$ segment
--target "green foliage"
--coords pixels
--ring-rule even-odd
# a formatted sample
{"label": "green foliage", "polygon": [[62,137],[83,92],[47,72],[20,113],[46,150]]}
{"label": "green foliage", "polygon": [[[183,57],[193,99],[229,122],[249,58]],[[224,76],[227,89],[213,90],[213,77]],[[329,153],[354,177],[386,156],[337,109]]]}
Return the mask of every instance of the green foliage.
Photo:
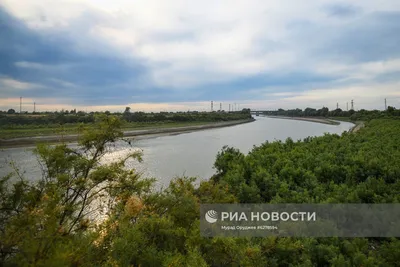
{"label": "green foliage", "polygon": [[[156,193],[150,190],[152,180],[143,179],[133,170],[127,170],[124,166],[128,158],[140,159],[140,154],[134,153],[113,163],[101,164],[101,159],[107,152],[110,146],[122,136],[121,129],[122,122],[114,116],[99,116],[94,127],[83,130],[78,149],[73,149],[64,144],[51,147],[43,145],[38,146],[36,151],[44,167],[42,179],[37,183],[28,182],[16,172],[17,179],[11,183],[11,175],[0,179],[0,265],[11,266],[21,265],[38,266],[400,266],[400,240],[396,238],[227,238],[201,238],[199,226],[199,208],[201,203],[242,203],[257,202],[280,203],[399,203],[400,189],[400,120],[372,120],[356,134],[330,135],[308,138],[299,143],[289,139],[284,142],[265,143],[245,155],[235,148],[224,147],[218,154],[214,166],[217,173],[208,181],[195,185],[195,178],[175,178],[165,190]],[[106,206],[107,211],[102,221],[96,221],[92,211]]]}
{"label": "green foliage", "polygon": [[297,117],[330,117],[342,120],[359,121],[369,121],[373,119],[390,118],[400,118],[400,110],[393,107],[389,106],[386,111],[373,110],[369,111],[363,109],[358,111],[353,110],[345,111],[339,108],[334,110],[329,110],[328,108],[324,107],[320,109],[307,108],[304,110],[299,109],[287,110],[279,109],[276,111],[268,111],[263,113],[266,115],[280,116]]}
{"label": "green foliage", "polygon": [[[139,195],[148,192],[151,182],[150,180],[140,180],[138,175],[124,168],[125,161],[129,158],[140,158],[139,154],[133,153],[118,161],[106,164],[100,164],[100,160],[107,152],[108,144],[116,141],[122,134],[119,128],[121,123],[116,117],[100,116],[94,131],[84,132],[80,138],[78,149],[73,149],[64,144],[55,146],[39,145],[35,151],[38,156],[43,167],[43,176],[38,183],[27,182],[16,170],[19,181],[13,184],[8,184],[9,176],[2,180],[0,184],[0,189],[3,194],[1,199],[0,244],[1,249],[0,260],[8,259],[23,264],[46,265],[51,258],[50,256],[58,253],[56,244],[63,248],[78,239],[83,238],[82,233],[87,231],[94,226],[96,212],[100,207],[98,203],[106,196],[109,201],[101,205],[107,206],[107,210],[117,212],[120,203],[125,201],[132,195]],[[120,201],[111,201],[118,197]]]}
{"label": "green foliage", "polygon": [[326,135],[322,137],[308,138],[301,142],[294,142],[289,139],[285,142],[266,143],[253,149],[246,157],[233,148],[225,148],[218,154],[215,165],[219,171],[217,177],[219,182],[228,184],[232,193],[239,197],[239,202],[247,202],[259,199],[264,202],[316,203],[324,202],[384,203],[398,203],[400,199],[398,195],[400,183],[399,179],[400,137],[398,133],[400,126],[400,122],[396,120],[381,120],[379,121],[371,121],[359,135],[344,133],[341,137],[337,135]]}
{"label": "green foliage", "polygon": [[[246,109],[240,112],[182,112],[172,113],[164,112],[158,113],[132,112],[130,108],[126,107],[125,111],[121,114],[113,114],[113,115],[122,119],[126,122],[146,123],[163,122],[214,122],[247,119],[251,118],[250,110]],[[80,123],[91,124],[95,123],[96,115],[104,114],[109,115],[109,111],[102,113],[89,113],[72,111],[70,112],[66,111],[44,114],[19,114],[13,115],[16,111],[11,109],[5,114],[0,114],[0,124],[3,127],[11,128],[24,125],[35,126],[44,126],[66,124],[75,124]]]}

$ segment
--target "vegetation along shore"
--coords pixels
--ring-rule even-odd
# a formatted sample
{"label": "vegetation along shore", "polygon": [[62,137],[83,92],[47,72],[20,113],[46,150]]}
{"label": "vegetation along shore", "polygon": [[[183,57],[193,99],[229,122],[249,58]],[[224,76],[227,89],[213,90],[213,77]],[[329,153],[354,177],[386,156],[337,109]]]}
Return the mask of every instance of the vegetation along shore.
{"label": "vegetation along shore", "polygon": [[[73,110],[52,113],[18,114],[7,112],[0,113],[0,147],[7,147],[33,145],[38,142],[49,142],[53,143],[63,141],[69,142],[78,140],[78,136],[84,132],[93,128],[95,121],[95,117],[102,114],[111,116],[110,112],[95,112],[87,113]],[[125,112],[111,114],[122,121],[121,129],[126,137],[160,134],[166,134],[202,130],[206,129],[230,126],[253,121],[250,110],[245,109],[238,112],[179,112],[175,113],[171,112],[150,113],[138,112],[133,112],[127,107]]]}

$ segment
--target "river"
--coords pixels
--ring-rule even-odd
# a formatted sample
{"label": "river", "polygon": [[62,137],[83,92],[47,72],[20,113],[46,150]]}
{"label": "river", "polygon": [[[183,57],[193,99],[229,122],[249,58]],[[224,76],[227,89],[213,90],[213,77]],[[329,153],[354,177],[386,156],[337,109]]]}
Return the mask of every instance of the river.
{"label": "river", "polygon": [[[186,133],[134,140],[131,148],[126,142],[118,142],[109,154],[104,158],[104,163],[125,155],[135,149],[143,149],[143,162],[139,164],[135,161],[128,161],[128,167],[133,168],[142,173],[144,177],[153,177],[157,179],[156,185],[157,189],[168,186],[170,180],[177,176],[195,176],[200,180],[210,178],[215,172],[213,165],[216,155],[224,145],[236,147],[246,154],[255,146],[260,145],[266,141],[283,140],[289,137],[295,140],[301,140],[309,136],[320,136],[326,133],[340,134],[354,126],[352,123],[343,122],[339,125],[331,125],[302,121],[261,117],[256,117],[256,121],[249,123],[228,127]],[[41,176],[41,168],[32,152],[32,147],[25,148],[12,148],[0,150],[0,177],[12,171],[9,162],[13,160],[23,174],[28,178],[34,180]]]}

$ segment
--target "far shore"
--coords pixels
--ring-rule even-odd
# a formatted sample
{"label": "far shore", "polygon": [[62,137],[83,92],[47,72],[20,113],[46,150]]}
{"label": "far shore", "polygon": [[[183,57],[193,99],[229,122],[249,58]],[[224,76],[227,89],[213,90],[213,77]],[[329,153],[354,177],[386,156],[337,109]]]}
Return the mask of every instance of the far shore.
{"label": "far shore", "polygon": [[299,120],[312,122],[325,124],[334,125],[340,125],[340,122],[329,119],[323,118],[305,117],[296,117],[278,116],[267,116],[265,117],[271,118],[282,119]]}
{"label": "far shore", "polygon": [[[320,118],[300,117],[296,117],[278,116],[267,116],[265,117],[280,119],[284,119],[297,120],[306,121],[331,125],[340,125],[341,122],[336,120],[324,118]],[[354,133],[358,131],[365,126],[364,122],[362,121],[350,122],[352,121],[342,121],[344,122],[348,122],[354,124],[354,126],[346,132],[353,133]]]}
{"label": "far shore", "polygon": [[[175,127],[165,128],[157,128],[142,130],[128,130],[123,132],[125,137],[135,137],[135,139],[153,138],[166,135],[170,135],[183,133],[187,133],[195,131],[232,126],[255,121],[253,117],[252,119],[240,120],[223,122],[211,123],[207,123],[202,125],[188,126]],[[80,136],[76,134],[70,134],[72,135],[44,136],[26,137],[7,139],[0,139],[0,148],[24,147],[36,145],[34,144],[38,143],[49,143],[72,142],[76,142]]]}

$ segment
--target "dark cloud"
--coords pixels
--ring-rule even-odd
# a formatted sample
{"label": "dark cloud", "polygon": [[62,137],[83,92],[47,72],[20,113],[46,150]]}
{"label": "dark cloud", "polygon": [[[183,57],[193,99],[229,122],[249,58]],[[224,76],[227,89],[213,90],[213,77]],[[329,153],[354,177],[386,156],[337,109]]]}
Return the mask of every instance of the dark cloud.
{"label": "dark cloud", "polygon": [[315,52],[323,57],[332,59],[344,63],[355,63],[386,60],[400,57],[400,12],[381,12],[367,15],[359,19],[353,21],[340,28],[336,28],[325,29],[324,33],[320,32],[324,37],[320,48]]}
{"label": "dark cloud", "polygon": [[[0,28],[1,32],[0,45],[0,76],[11,78],[23,82],[33,83],[42,85],[42,87],[24,91],[25,97],[45,97],[74,98],[78,102],[86,102],[91,99],[94,104],[106,104],[129,103],[131,95],[144,94],[138,84],[145,82],[147,70],[144,64],[138,60],[127,60],[117,53],[114,56],[110,54],[101,55],[90,51],[79,51],[73,41],[64,33],[47,32],[46,34],[36,32],[26,27],[24,23],[12,17],[0,8]],[[1,97],[15,97],[13,92],[8,91],[6,96],[3,90]],[[102,46],[101,42],[93,45]]]}
{"label": "dark cloud", "polygon": [[[227,99],[227,98],[239,100],[244,98],[247,99],[259,99],[260,97],[259,93],[251,94],[247,94],[247,91],[262,89],[267,92],[269,88],[274,92],[278,88],[282,87],[290,88],[290,91],[301,91],[308,87],[308,89],[315,84],[331,83],[340,78],[339,77],[326,75],[320,75],[309,72],[287,72],[289,73],[275,74],[269,74],[255,75],[245,78],[238,79],[224,83],[207,85],[196,91],[200,93],[196,97],[201,101],[206,101],[210,99],[213,99],[217,101]],[[185,101],[190,101],[190,99],[185,99]]]}
{"label": "dark cloud", "polygon": [[340,64],[359,64],[377,61],[383,61],[396,59],[400,58],[400,12],[373,12],[347,20],[343,20],[342,23],[335,23],[329,26],[308,21],[307,20],[295,21],[287,25],[287,28],[292,31],[288,42],[294,43],[300,48],[296,55],[302,57],[307,65],[307,61],[313,63],[324,62],[336,62]]}
{"label": "dark cloud", "polygon": [[324,8],[328,16],[343,18],[346,17],[351,17],[361,12],[361,8],[350,5],[329,5]]}
{"label": "dark cloud", "polygon": [[400,71],[392,71],[378,75],[374,80],[380,83],[397,82],[399,81],[400,75]]}

